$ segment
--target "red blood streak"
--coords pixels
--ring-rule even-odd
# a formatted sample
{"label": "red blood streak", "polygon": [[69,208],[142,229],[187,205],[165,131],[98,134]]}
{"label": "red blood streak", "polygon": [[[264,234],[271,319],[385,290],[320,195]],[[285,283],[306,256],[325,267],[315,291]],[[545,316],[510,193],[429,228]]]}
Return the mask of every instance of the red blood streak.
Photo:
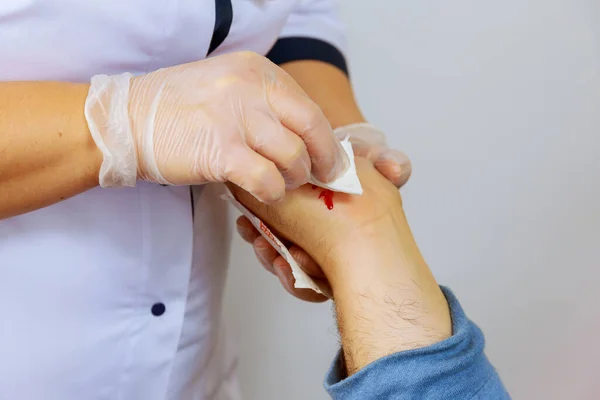
{"label": "red blood streak", "polygon": [[[329,210],[332,210],[334,207],[333,199],[334,193],[333,191],[326,189],[325,189],[320,192],[319,197],[319,198],[323,198],[325,204]],[[317,185],[312,185],[312,190],[317,189]]]}
{"label": "red blood streak", "polygon": [[334,192],[330,190],[322,190],[319,195],[319,198],[323,198],[324,200],[325,205],[327,206],[328,210],[333,210],[334,206],[333,200]]}

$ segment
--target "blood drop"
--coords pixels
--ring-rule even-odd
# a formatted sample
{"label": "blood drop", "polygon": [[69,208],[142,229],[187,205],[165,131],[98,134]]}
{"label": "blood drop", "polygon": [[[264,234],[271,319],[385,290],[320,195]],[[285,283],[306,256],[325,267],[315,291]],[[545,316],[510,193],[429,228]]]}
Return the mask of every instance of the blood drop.
{"label": "blood drop", "polygon": [[[319,198],[323,198],[325,204],[328,209],[328,210],[332,210],[334,207],[333,199],[334,193],[333,191],[326,189],[325,189],[320,192],[319,197]],[[313,190],[317,188],[317,186],[313,185],[312,188]]]}

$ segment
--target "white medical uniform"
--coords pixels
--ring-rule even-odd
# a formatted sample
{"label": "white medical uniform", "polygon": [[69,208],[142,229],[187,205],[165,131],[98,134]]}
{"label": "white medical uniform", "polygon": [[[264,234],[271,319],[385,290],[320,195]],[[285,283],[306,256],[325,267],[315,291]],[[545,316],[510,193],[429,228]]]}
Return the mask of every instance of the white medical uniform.
{"label": "white medical uniform", "polygon": [[[0,222],[0,400],[90,400],[236,399],[241,397],[236,380],[236,357],[227,344],[221,320],[221,301],[228,260],[229,228],[225,203],[218,199],[219,186],[167,187],[141,182],[133,189],[94,189],[64,202]],[[270,55],[276,63],[300,59],[319,59],[343,68],[343,33],[338,19],[336,0],[0,0],[0,80],[48,80],[88,82],[94,74],[143,73],[228,52],[248,50]]]}

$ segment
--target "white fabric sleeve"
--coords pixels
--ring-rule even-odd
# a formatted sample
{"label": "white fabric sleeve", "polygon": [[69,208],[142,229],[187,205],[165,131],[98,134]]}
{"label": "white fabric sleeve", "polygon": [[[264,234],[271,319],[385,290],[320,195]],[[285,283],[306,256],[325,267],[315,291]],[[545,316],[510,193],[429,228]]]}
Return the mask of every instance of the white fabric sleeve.
{"label": "white fabric sleeve", "polygon": [[286,62],[302,60],[319,60],[333,65],[348,73],[345,57],[346,47],[345,31],[340,14],[341,0],[300,0],[284,26],[279,39],[267,56],[278,65]]}

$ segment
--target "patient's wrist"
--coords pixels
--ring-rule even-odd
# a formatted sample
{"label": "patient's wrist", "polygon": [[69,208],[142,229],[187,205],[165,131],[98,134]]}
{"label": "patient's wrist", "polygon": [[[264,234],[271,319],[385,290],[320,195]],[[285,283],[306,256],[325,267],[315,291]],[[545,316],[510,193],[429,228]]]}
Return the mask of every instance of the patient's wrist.
{"label": "patient's wrist", "polygon": [[383,230],[387,235],[357,237],[349,246],[338,248],[326,272],[333,291],[347,367],[350,374],[378,359],[397,352],[428,346],[445,339],[451,335],[451,322],[446,301],[435,279],[420,253],[411,235],[404,232],[402,227],[397,227],[395,234],[393,229]]}
{"label": "patient's wrist", "polygon": [[390,274],[397,276],[418,269],[427,268],[401,209],[396,215],[389,215],[371,224],[360,226],[342,233],[330,250],[327,258],[322,265],[325,272],[332,285],[345,284],[354,280],[361,282],[369,281],[374,283]]}

